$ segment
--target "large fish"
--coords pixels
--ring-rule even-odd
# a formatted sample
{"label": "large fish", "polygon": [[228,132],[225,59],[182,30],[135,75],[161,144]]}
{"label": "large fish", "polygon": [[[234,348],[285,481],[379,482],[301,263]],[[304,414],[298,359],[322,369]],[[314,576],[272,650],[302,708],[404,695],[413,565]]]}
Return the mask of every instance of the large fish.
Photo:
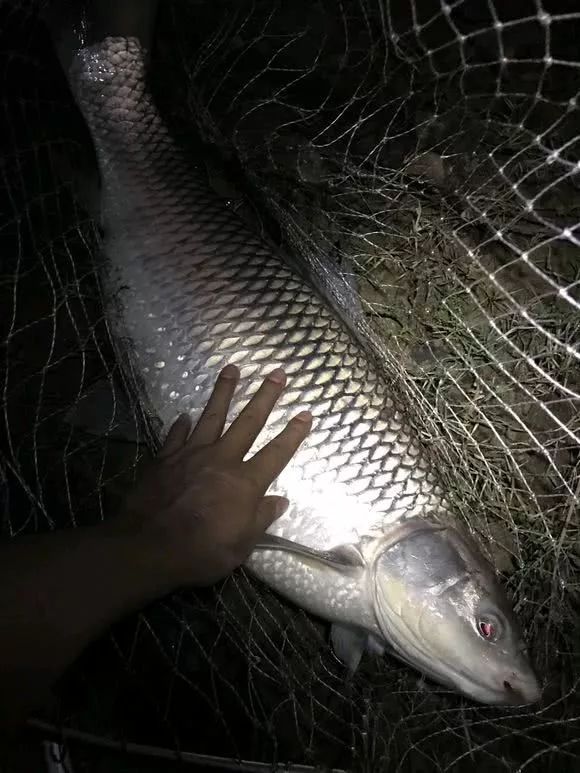
{"label": "large fish", "polygon": [[491,704],[524,704],[537,701],[541,694],[514,615],[493,571],[471,539],[445,524],[448,506],[424,451],[389,394],[385,380],[354,331],[347,305],[341,313],[301,274],[248,229],[209,188],[205,177],[174,143],[153,102],[146,85],[146,50],[139,35],[129,35],[126,18],[122,34],[112,28],[108,37],[82,23],[70,26],[61,41],[60,54],[74,96],[92,135],[100,169],[105,265],[102,278],[112,332],[144,406],[165,432],[180,411],[199,416],[221,368],[231,361],[240,366],[242,377],[229,420],[241,410],[269,370],[281,365],[289,376],[289,386],[251,454],[275,435],[299,409],[310,409],[315,417],[312,433],[270,491],[287,495],[291,507],[272,527],[246,563],[252,573],[288,599],[332,624],[331,640],[336,654],[354,671],[365,649],[381,653],[386,649],[421,672],[475,700]]}

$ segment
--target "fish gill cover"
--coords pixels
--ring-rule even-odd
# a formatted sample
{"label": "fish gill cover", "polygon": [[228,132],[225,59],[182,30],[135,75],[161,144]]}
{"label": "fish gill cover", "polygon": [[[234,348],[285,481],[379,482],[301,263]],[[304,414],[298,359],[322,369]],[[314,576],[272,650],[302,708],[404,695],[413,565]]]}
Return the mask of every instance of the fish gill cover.
{"label": "fish gill cover", "polygon": [[[351,680],[329,650],[325,625],[271,593],[241,570],[212,589],[176,594],[119,623],[84,655],[59,686],[58,702],[42,719],[45,725],[88,733],[94,741],[145,744],[172,752],[350,770],[449,771],[576,770],[580,762],[579,643],[580,343],[580,13],[573,2],[377,0],[307,2],[174,0],[161,4],[151,58],[151,90],[170,129],[195,158],[204,158],[210,183],[230,207],[291,255],[300,255],[323,287],[330,259],[356,289],[370,326],[382,344],[383,367],[424,442],[429,444],[458,514],[478,536],[512,595],[545,689],[542,704],[526,709],[494,709],[470,703],[418,676],[393,658],[367,659]],[[2,332],[2,525],[5,536],[93,522],[112,514],[148,452],[147,433],[138,405],[127,405],[98,289],[99,231],[94,209],[96,165],[88,132],[75,106],[39,13],[45,4],[0,2],[1,205],[0,210],[0,300]]]}

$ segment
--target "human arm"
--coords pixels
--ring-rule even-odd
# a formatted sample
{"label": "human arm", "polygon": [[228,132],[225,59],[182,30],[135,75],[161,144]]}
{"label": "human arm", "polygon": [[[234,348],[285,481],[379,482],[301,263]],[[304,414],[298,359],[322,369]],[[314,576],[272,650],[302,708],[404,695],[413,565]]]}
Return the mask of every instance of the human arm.
{"label": "human arm", "polygon": [[45,700],[52,685],[83,649],[119,618],[180,587],[211,584],[225,576],[245,560],[264,531],[287,507],[285,498],[264,496],[269,486],[287,464],[311,429],[311,414],[303,413],[291,420],[281,433],[249,460],[242,461],[264,425],[286,383],[283,372],[275,370],[224,434],[225,419],[240,373],[230,365],[220,374],[209,402],[193,432],[188,415],[180,416],[172,427],[161,450],[127,498],[121,513],[99,525],[19,538],[0,546],[0,719],[4,724],[15,723]]}

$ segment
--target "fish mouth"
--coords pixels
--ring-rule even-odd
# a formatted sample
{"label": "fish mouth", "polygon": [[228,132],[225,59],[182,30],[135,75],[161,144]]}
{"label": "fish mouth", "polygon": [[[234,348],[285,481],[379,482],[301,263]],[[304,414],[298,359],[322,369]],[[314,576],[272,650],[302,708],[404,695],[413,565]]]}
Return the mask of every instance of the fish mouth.
{"label": "fish mouth", "polygon": [[437,684],[448,687],[469,700],[475,701],[490,706],[501,706],[522,707],[538,703],[542,696],[542,690],[534,674],[517,677],[513,674],[504,680],[493,683],[476,681],[470,674],[452,669],[448,663],[449,669],[438,671],[428,667],[424,662],[419,663],[411,658],[398,653],[399,658],[413,668],[418,670]]}
{"label": "fish mouth", "polygon": [[506,691],[506,696],[509,695],[506,705],[517,706],[524,706],[536,704],[541,700],[542,694],[542,690],[538,683],[533,684],[527,684],[524,686],[515,687],[510,686]]}
{"label": "fish mouth", "polygon": [[535,676],[515,677],[513,674],[510,678],[496,684],[482,683],[474,680],[461,674],[460,678],[453,680],[453,687],[469,698],[488,705],[505,706],[528,706],[539,702],[542,696],[542,690]]}

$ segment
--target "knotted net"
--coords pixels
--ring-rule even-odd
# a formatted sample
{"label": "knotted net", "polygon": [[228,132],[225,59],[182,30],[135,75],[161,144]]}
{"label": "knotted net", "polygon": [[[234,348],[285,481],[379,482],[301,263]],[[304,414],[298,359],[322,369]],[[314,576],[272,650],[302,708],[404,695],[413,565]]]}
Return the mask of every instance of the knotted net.
{"label": "knotted net", "polygon": [[[459,512],[480,536],[514,598],[546,689],[541,707],[502,711],[471,704],[427,682],[391,658],[366,661],[351,681],[329,651],[324,625],[286,603],[240,571],[210,591],[176,594],[123,621],[84,655],[60,687],[58,705],[43,719],[52,726],[76,729],[104,742],[134,743],[201,755],[258,762],[370,771],[567,771],[580,765],[579,634],[580,342],[580,13],[573,2],[442,0],[323,0],[319,2],[174,0],[161,4],[151,62],[152,87],[162,113],[181,143],[206,160],[210,183],[255,229],[323,274],[334,266],[356,290],[369,324],[382,342],[392,384],[410,405],[422,438],[433,446]],[[99,233],[94,219],[95,163],[89,136],[71,98],[39,14],[43,4],[0,3],[1,207],[0,307],[2,311],[2,524],[6,535],[94,522],[113,512],[148,452],[136,406],[124,403],[97,284]],[[78,408],[95,389],[99,414]]]}

